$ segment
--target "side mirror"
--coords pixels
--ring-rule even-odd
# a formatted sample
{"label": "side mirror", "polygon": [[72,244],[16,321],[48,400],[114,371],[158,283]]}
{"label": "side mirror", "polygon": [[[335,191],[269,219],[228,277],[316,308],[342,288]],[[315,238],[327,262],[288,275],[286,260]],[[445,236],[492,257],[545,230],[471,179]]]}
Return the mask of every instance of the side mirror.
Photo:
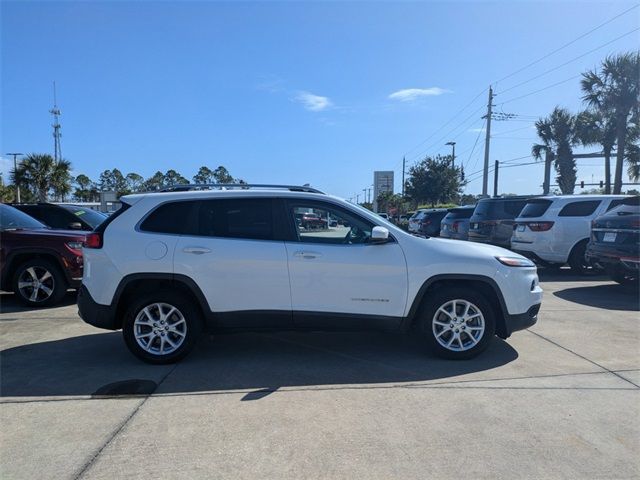
{"label": "side mirror", "polygon": [[81,230],[82,228],[82,224],[78,222],[73,222],[68,225],[69,230],[70,229],[75,230]]}
{"label": "side mirror", "polygon": [[389,238],[389,231],[387,228],[379,226],[375,226],[372,231],[371,238],[371,243],[378,244],[386,243]]}

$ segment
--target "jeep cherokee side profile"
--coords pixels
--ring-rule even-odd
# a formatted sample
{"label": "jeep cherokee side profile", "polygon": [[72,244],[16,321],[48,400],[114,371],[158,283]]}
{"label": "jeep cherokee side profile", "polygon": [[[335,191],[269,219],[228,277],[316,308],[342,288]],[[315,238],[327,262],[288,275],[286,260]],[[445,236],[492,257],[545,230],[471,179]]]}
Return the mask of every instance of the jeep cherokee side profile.
{"label": "jeep cherokee side profile", "polygon": [[[308,187],[264,186],[239,185],[192,190],[130,195],[121,199],[123,207],[87,237],[84,249],[85,263],[83,282],[78,299],[79,313],[86,323],[109,330],[122,329],[126,346],[143,361],[160,364],[177,361],[191,350],[203,329],[219,332],[246,329],[313,330],[370,328],[418,332],[437,355],[454,359],[470,358],[485,350],[495,335],[502,338],[536,323],[542,296],[535,265],[528,259],[498,247],[433,238],[417,238],[390,224],[371,211]],[[315,214],[338,221],[323,229],[304,229],[298,220],[301,214]]]}

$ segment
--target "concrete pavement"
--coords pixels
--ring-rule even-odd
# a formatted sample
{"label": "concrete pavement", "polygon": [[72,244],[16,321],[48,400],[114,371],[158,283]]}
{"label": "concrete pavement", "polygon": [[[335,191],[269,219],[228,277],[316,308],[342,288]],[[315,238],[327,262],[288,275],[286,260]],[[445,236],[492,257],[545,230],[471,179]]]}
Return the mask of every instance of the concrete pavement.
{"label": "concrete pavement", "polygon": [[468,362],[441,361],[425,353],[418,338],[374,333],[316,333],[240,334],[205,338],[192,355],[176,366],[150,366],[139,362],[126,351],[120,333],[103,332],[82,323],[72,302],[55,309],[26,311],[14,304],[10,295],[3,295],[0,319],[0,420],[1,424],[0,475],[3,479],[224,478],[593,478],[640,478],[640,344],[638,292],[621,287],[603,278],[579,278],[563,272],[541,276],[545,296],[539,323],[528,331],[515,333],[507,342],[497,339],[483,356]]}

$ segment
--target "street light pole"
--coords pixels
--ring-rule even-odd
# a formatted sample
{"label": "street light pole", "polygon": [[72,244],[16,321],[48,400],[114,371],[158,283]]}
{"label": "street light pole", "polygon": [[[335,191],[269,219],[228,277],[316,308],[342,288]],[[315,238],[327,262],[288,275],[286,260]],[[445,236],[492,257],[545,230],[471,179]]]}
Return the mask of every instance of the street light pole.
{"label": "street light pole", "polygon": [[452,146],[452,158],[451,163],[452,169],[455,169],[455,148],[456,142],[451,141],[446,143],[446,145],[448,145]]}
{"label": "street light pole", "polygon": [[16,192],[15,195],[15,199],[16,203],[20,203],[21,201],[20,191],[19,186],[15,178],[15,176],[17,172],[17,157],[24,155],[21,153],[7,153],[7,155],[9,155],[13,156],[14,164],[14,184]]}

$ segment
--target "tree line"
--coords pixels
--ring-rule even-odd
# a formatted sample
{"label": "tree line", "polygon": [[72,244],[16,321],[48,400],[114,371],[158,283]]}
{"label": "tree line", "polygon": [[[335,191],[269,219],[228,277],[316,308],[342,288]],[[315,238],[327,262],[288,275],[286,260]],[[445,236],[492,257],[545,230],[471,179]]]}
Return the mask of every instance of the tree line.
{"label": "tree line", "polygon": [[[576,114],[557,105],[548,117],[539,119],[534,125],[541,142],[532,145],[532,155],[539,160],[544,156],[552,162],[557,173],[556,180],[560,189],[563,194],[573,194],[576,185],[577,169],[573,149],[579,146],[601,146],[604,162],[604,193],[621,194],[624,164],[627,163],[627,175],[636,182],[640,177],[640,147],[637,143],[640,139],[640,51],[608,56],[599,68],[583,73],[580,84],[585,110]],[[615,154],[615,169],[613,177],[613,189],[611,179],[611,160]]]}
{"label": "tree line", "polygon": [[[11,172],[11,179],[14,186],[5,186],[0,179],[0,196],[3,201],[13,201],[15,196],[15,185],[20,186],[21,202],[46,201],[66,201],[70,199],[82,202],[94,202],[100,200],[100,192],[113,191],[118,197],[132,193],[160,190],[172,186],[191,183],[188,179],[174,169],[164,172],[158,171],[147,179],[135,172],[124,174],[119,169],[103,170],[96,182],[83,173],[73,177],[71,173],[71,163],[64,159],[56,162],[50,154],[30,154],[21,160],[16,169]],[[192,183],[201,184],[212,183],[247,183],[242,179],[234,178],[224,166],[219,166],[213,170],[203,165],[192,178]]]}

